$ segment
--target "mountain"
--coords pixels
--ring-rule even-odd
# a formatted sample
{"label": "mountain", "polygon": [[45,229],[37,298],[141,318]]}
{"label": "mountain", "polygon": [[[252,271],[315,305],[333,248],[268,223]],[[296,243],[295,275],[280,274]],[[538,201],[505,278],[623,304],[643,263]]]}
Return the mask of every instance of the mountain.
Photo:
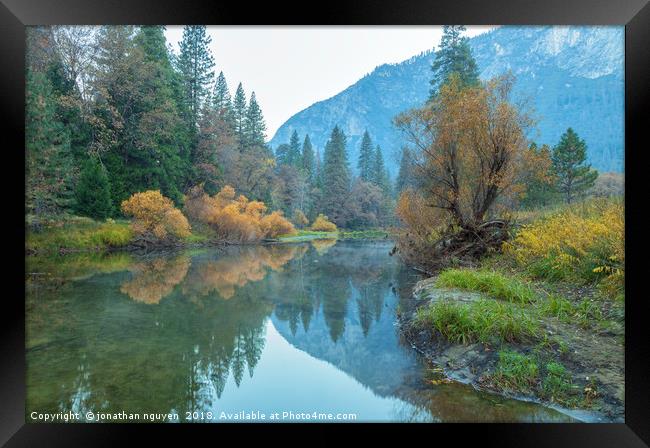
{"label": "mountain", "polygon": [[[597,170],[622,172],[624,156],[624,27],[575,27],[503,26],[470,39],[470,46],[479,67],[481,79],[488,79],[509,70],[516,76],[514,99],[530,99],[537,122],[536,129],[528,136],[539,144],[555,145],[564,131],[571,126],[588,144],[588,160]],[[280,127],[269,143],[274,148],[287,141],[295,128],[303,139],[306,132],[321,154],[332,128],[338,124],[348,136],[348,154],[351,167],[356,171],[359,146],[364,130],[368,130],[374,142],[382,147],[387,166],[393,177],[398,172],[399,152],[404,140],[390,122],[395,115],[423,103],[428,97],[434,51],[430,50],[400,63],[381,65],[354,84],[333,97],[316,103],[294,115]]]}

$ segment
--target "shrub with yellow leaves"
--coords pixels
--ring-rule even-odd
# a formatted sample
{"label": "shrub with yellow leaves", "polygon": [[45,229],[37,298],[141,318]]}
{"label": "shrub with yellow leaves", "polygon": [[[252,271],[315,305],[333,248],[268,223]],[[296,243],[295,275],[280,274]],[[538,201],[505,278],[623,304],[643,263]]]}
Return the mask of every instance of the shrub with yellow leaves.
{"label": "shrub with yellow leaves", "polygon": [[328,217],[320,213],[311,225],[311,230],[316,231],[334,232],[337,231],[337,226],[333,223],[328,220]]}
{"label": "shrub with yellow leaves", "polygon": [[186,237],[190,235],[190,226],[187,220],[180,210],[176,209],[173,203],[170,199],[165,197],[157,190],[151,190],[133,194],[129,199],[122,202],[121,209],[125,215],[133,217],[132,228],[136,235],[151,235],[160,240],[165,240]]}
{"label": "shrub with yellow leaves", "polygon": [[224,186],[215,196],[208,196],[200,186],[188,192],[185,203],[185,211],[192,221],[209,225],[215,232],[220,239],[231,241],[246,242],[258,241],[264,238],[274,238],[281,234],[293,233],[295,230],[291,222],[284,217],[281,212],[275,211],[266,215],[267,207],[262,201],[251,201],[243,195],[236,196],[235,190],[230,186]]}
{"label": "shrub with yellow leaves", "polygon": [[625,253],[624,248],[624,210],[621,200],[589,200],[588,201],[542,218],[522,227],[512,241],[504,243],[504,252],[514,256],[517,263],[528,268],[535,276],[551,279],[580,279],[586,281],[600,281],[605,290],[615,295],[621,294],[623,290]]}

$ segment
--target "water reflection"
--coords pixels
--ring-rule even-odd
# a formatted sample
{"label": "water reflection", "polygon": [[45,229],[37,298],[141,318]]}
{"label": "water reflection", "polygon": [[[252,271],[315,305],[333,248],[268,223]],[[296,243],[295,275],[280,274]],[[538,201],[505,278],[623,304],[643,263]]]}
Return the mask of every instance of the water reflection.
{"label": "water reflection", "polygon": [[186,256],[182,255],[171,258],[163,257],[159,257],[149,260],[133,264],[129,269],[133,275],[132,279],[124,282],[121,286],[120,291],[126,294],[135,301],[150,304],[158,304],[162,298],[170,294],[176,285],[183,281],[187,273],[190,266],[190,259]]}
{"label": "water reflection", "polygon": [[85,275],[69,267],[57,270],[61,264],[35,260],[33,268],[50,274],[27,278],[27,410],[50,411],[178,412],[182,421],[186,412],[217,410],[241,411],[243,405],[274,412],[290,407],[313,411],[358,412],[361,420],[484,421],[566,420],[562,414],[537,406],[480,394],[468,387],[453,385],[432,386],[424,381],[426,368],[409,347],[402,346],[394,324],[400,291],[409,291],[415,276],[387,255],[387,244],[320,242],[287,245],[232,247],[225,250],[181,253],[90,262],[84,259]]}

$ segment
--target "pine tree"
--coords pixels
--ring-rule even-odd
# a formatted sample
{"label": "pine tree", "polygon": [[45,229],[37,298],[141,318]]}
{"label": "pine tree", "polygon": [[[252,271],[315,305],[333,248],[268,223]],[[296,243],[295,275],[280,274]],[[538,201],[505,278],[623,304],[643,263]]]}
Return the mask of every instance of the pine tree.
{"label": "pine tree", "polygon": [[215,85],[212,101],[212,106],[220,118],[229,124],[233,124],[233,119],[232,100],[225,77],[222,71],[218,75]]}
{"label": "pine tree", "polygon": [[247,112],[246,97],[241,81],[237,88],[233,104],[234,129],[241,149],[243,147],[245,139],[244,135],[246,118]]}
{"label": "pine tree", "polygon": [[103,220],[107,218],[111,215],[113,209],[111,199],[110,185],[106,170],[97,158],[92,157],[84,162],[75,190],[76,204],[76,209],[77,213],[83,216],[87,216],[97,220]]}
{"label": "pine tree", "polygon": [[526,188],[525,195],[520,204],[526,208],[533,208],[547,206],[556,198],[555,177],[553,172],[552,161],[551,157],[552,153],[548,145],[543,145],[540,149],[534,142],[529,145],[530,156],[534,165],[529,179],[525,182]]}
{"label": "pine tree", "polygon": [[321,211],[328,216],[330,220],[340,227],[345,227],[346,219],[345,203],[350,193],[351,184],[351,177],[347,159],[346,144],[346,137],[339,127],[335,126],[325,147],[322,175],[322,201]]}
{"label": "pine tree", "polygon": [[112,203],[118,204],[135,192],[153,189],[158,189],[178,204],[182,202],[182,191],[190,173],[190,169],[196,155],[192,141],[196,130],[195,124],[186,120],[178,104],[176,77],[169,60],[162,27],[142,27],[134,37],[130,28],[111,26],[101,29],[98,43],[99,51],[93,85],[96,98],[93,123],[98,137],[91,146],[91,152],[101,154],[111,182]]}
{"label": "pine tree", "polygon": [[554,172],[557,177],[558,185],[558,189],[565,197],[567,203],[571,203],[576,196],[593,186],[598,176],[598,172],[590,167],[592,166],[586,163],[586,155],[587,147],[585,141],[579,138],[579,136],[569,127],[566,132],[562,135],[559,143],[553,148],[552,159]]}
{"label": "pine tree", "polygon": [[73,192],[71,183],[72,159],[69,134],[61,122],[56,119],[56,106],[50,82],[44,74],[28,70],[26,89],[26,110],[25,137],[27,162],[26,166],[27,170],[27,205],[29,210],[37,215],[56,213],[71,205]]}
{"label": "pine tree", "polygon": [[408,147],[404,147],[402,150],[398,174],[395,185],[395,191],[397,195],[406,189],[415,186],[415,182],[413,170],[413,164],[412,155]]}
{"label": "pine tree", "polygon": [[360,178],[364,181],[367,182],[371,181],[372,176],[372,172],[374,160],[374,155],[373,144],[368,132],[367,133],[367,129],[364,133],[361,144],[358,162],[359,174]]}
{"label": "pine tree", "polygon": [[370,181],[379,187],[385,195],[390,195],[390,181],[384,162],[382,151],[379,145],[375,149],[373,156],[373,161],[371,171],[371,176]]}
{"label": "pine tree", "polygon": [[462,87],[479,85],[478,68],[476,62],[472,55],[468,38],[461,35],[466,29],[463,25],[447,25],[443,27],[443,36],[441,40],[440,47],[435,57],[432,67],[433,76],[431,80],[431,98],[435,95],[440,86],[446,82],[453,73],[458,75]]}
{"label": "pine tree", "polygon": [[261,146],[265,145],[266,134],[265,136],[266,127],[262,113],[262,112],[256,100],[255,92],[252,92],[244,123],[244,138],[245,146],[249,147],[252,146]]}
{"label": "pine tree", "polygon": [[180,43],[180,54],[178,62],[179,69],[182,74],[185,87],[187,100],[192,116],[194,123],[198,123],[198,117],[204,102],[209,94],[209,87],[212,83],[214,76],[214,61],[209,48],[211,42],[211,38],[206,32],[206,26],[202,25],[189,25],[184,27],[182,39]]}
{"label": "pine tree", "polygon": [[302,148],[302,168],[304,173],[310,184],[313,183],[315,166],[314,153],[312,145],[308,133],[305,137]]}
{"label": "pine tree", "polygon": [[275,151],[276,164],[278,165],[278,166],[287,164],[287,156],[289,152],[290,148],[289,144],[285,143],[279,145],[278,146]]}
{"label": "pine tree", "polygon": [[301,154],[301,148],[298,134],[296,130],[294,130],[290,138],[288,151],[286,159],[286,163],[295,167],[298,168],[302,165]]}
{"label": "pine tree", "polygon": [[228,131],[221,120],[217,112],[213,107],[204,108],[204,110],[199,120],[199,124],[197,144],[193,159],[194,176],[193,180],[193,184],[202,184],[206,193],[212,195],[218,192],[221,186],[220,182],[223,174],[218,162],[218,154],[221,148],[221,140]]}

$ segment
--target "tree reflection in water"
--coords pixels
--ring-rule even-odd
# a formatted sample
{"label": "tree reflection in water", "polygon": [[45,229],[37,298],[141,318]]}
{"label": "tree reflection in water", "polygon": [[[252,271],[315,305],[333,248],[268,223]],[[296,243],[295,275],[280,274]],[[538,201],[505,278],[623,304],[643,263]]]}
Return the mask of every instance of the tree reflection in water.
{"label": "tree reflection in water", "polygon": [[75,281],[51,283],[47,278],[62,278],[65,274],[56,271],[58,263],[41,263],[41,270],[51,270],[55,275],[29,280],[27,299],[27,410],[54,412],[73,411],[178,412],[183,420],[185,412],[212,410],[225,393],[234,394],[248,381],[252,382],[267,342],[266,330],[269,319],[279,334],[293,346],[344,371],[378,396],[398,400],[402,407],[395,418],[452,420],[470,416],[480,420],[482,411],[506,418],[511,406],[500,414],[479,400],[473,391],[423,388],[422,367],[410,349],[401,346],[395,327],[395,309],[400,298],[393,291],[410,291],[402,267],[386,254],[390,248],[382,244],[321,242],[305,244],[230,247],[225,249],[121,259],[109,269],[90,268],[86,259],[83,278],[68,260],[65,272],[75,272]]}

